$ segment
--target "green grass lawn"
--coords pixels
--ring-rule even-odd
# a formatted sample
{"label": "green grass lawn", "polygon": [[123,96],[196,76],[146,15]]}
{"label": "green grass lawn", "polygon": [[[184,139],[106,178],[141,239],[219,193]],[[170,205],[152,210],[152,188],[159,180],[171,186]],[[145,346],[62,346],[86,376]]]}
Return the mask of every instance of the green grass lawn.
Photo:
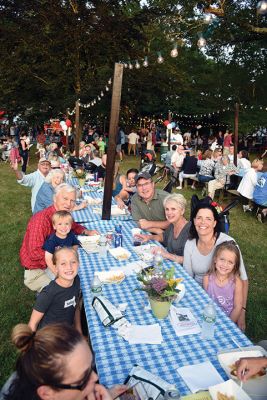
{"label": "green grass lawn", "polygon": [[[28,322],[34,300],[34,294],[23,285],[23,271],[19,262],[19,250],[28,220],[31,215],[30,202],[31,190],[18,185],[13,172],[8,165],[2,162],[0,168],[1,194],[0,198],[1,206],[1,222],[0,229],[1,241],[0,252],[1,256],[0,273],[0,283],[1,287],[0,294],[0,360],[1,366],[0,387],[14,369],[16,354],[10,342],[10,333],[13,326],[21,322]],[[261,225],[251,213],[243,213],[240,206],[236,206],[230,213],[231,226],[230,233],[237,241],[241,249],[249,277],[249,292],[246,333],[251,340],[255,342],[266,337],[267,331],[267,304],[266,245],[267,223]],[[123,172],[129,168],[139,166],[139,160],[132,156],[120,165]],[[192,194],[196,193],[201,196],[200,190],[194,191],[190,188],[181,192],[190,201]],[[36,165],[31,157],[30,166],[27,172],[35,171]],[[231,200],[224,200],[225,206]]]}

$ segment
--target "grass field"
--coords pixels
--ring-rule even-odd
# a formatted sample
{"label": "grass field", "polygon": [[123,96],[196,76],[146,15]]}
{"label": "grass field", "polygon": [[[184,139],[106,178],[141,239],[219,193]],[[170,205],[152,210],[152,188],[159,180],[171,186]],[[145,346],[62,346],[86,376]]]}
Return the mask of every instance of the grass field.
{"label": "grass field", "polygon": [[[1,287],[0,294],[0,372],[0,387],[14,369],[16,354],[10,342],[10,333],[13,326],[20,322],[28,322],[34,300],[34,294],[23,285],[23,271],[19,262],[19,250],[28,220],[31,215],[30,204],[30,189],[18,185],[13,172],[8,165],[2,162],[0,166],[1,197],[0,195],[1,213],[0,235],[1,239],[0,253],[1,257],[0,272],[0,283]],[[249,277],[249,292],[246,335],[254,342],[267,337],[267,264],[266,260],[267,246],[267,223],[261,225],[253,215],[243,213],[240,206],[236,206],[230,213],[231,226],[230,233],[237,241],[241,249]],[[122,172],[131,167],[138,167],[139,160],[132,156],[121,164]],[[181,191],[189,201],[193,193],[200,195],[200,190],[195,191],[189,189]],[[36,165],[32,158],[27,172],[35,171]],[[230,200],[224,202],[225,206]]]}

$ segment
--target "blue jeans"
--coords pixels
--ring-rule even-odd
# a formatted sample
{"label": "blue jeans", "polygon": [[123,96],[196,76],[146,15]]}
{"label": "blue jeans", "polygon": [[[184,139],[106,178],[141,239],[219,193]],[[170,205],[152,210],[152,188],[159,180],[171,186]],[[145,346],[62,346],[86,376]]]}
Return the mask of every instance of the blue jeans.
{"label": "blue jeans", "polygon": [[208,182],[215,179],[213,178],[215,177],[200,175],[198,175],[198,181],[204,183]]}

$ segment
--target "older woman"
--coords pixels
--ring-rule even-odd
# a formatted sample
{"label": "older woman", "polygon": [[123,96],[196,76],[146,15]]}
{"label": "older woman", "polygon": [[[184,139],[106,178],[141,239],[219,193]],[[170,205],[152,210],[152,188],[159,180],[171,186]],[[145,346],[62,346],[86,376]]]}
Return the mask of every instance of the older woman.
{"label": "older woman", "polygon": [[62,324],[49,325],[34,333],[30,327],[24,324],[19,324],[13,329],[12,336],[12,341],[20,353],[16,366],[16,371],[9,380],[1,393],[6,400],[30,400],[34,399],[39,400],[83,400],[87,399],[94,400],[98,399],[105,400],[112,400],[112,394],[115,396],[125,391],[125,386],[114,388],[109,391],[103,386],[97,383],[98,377],[96,373],[92,354],[86,341],[80,333],[70,326]]}
{"label": "older woman", "polygon": [[33,213],[34,214],[46,208],[52,204],[53,202],[53,198],[55,190],[55,188],[59,185],[64,182],[65,178],[65,174],[63,173],[65,172],[58,168],[56,169],[51,170],[45,179],[45,181],[40,188],[37,194],[34,208]]}
{"label": "older woman", "polygon": [[237,168],[234,164],[230,163],[229,157],[225,154],[217,164],[216,164],[214,173],[215,179],[208,182],[208,195],[213,199],[215,194],[215,190],[224,188],[224,187],[227,182],[227,181],[229,177],[229,184],[230,182],[230,176],[235,174],[236,172],[237,174]]}
{"label": "older woman", "polygon": [[[214,207],[207,203],[201,203],[192,211],[192,224],[190,230],[189,238],[185,244],[184,253],[184,260],[183,265],[186,271],[202,286],[204,274],[206,274],[210,267],[214,250],[217,245],[227,241],[233,241],[234,239],[224,233],[220,232],[218,213]],[[240,275],[243,285],[243,297],[244,301],[242,309],[242,313],[238,321],[238,325],[241,329],[245,329],[245,316],[248,287],[247,275],[241,253],[240,256],[241,260],[240,267],[241,275]]]}
{"label": "older woman", "polygon": [[186,207],[186,200],[183,195],[174,193],[176,194],[171,194],[166,197],[163,202],[164,207],[167,221],[171,223],[169,226],[162,234],[152,235],[142,235],[144,234],[137,235],[145,242],[150,240],[154,240],[164,243],[162,244],[168,249],[166,250],[162,248],[157,248],[161,253],[164,258],[174,261],[180,264],[183,264],[184,254],[184,247],[187,240],[191,223],[186,220],[184,214]]}

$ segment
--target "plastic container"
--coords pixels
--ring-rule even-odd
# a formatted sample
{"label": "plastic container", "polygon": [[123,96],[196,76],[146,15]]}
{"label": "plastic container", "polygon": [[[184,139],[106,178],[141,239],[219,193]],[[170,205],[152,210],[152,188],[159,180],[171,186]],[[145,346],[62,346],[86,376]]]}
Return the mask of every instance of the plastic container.
{"label": "plastic container", "polygon": [[227,216],[228,215],[224,215],[224,219],[225,233],[228,234],[229,232],[229,227],[230,229],[229,222]]}
{"label": "plastic container", "polygon": [[105,235],[100,235],[99,242],[99,257],[103,257],[102,258],[107,256],[107,240]]}
{"label": "plastic container", "polygon": [[95,275],[91,285],[91,291],[94,293],[100,293],[102,290],[102,283],[98,277],[99,276]]}
{"label": "plastic container", "polygon": [[154,256],[153,260],[153,264],[154,266],[155,272],[160,272],[162,270],[163,262],[163,258],[160,252],[157,252]]}
{"label": "plastic container", "polygon": [[202,338],[204,339],[208,339],[210,340],[214,338],[215,329],[216,317],[216,310],[214,304],[211,302],[204,307],[202,316],[203,320],[202,323]]}

